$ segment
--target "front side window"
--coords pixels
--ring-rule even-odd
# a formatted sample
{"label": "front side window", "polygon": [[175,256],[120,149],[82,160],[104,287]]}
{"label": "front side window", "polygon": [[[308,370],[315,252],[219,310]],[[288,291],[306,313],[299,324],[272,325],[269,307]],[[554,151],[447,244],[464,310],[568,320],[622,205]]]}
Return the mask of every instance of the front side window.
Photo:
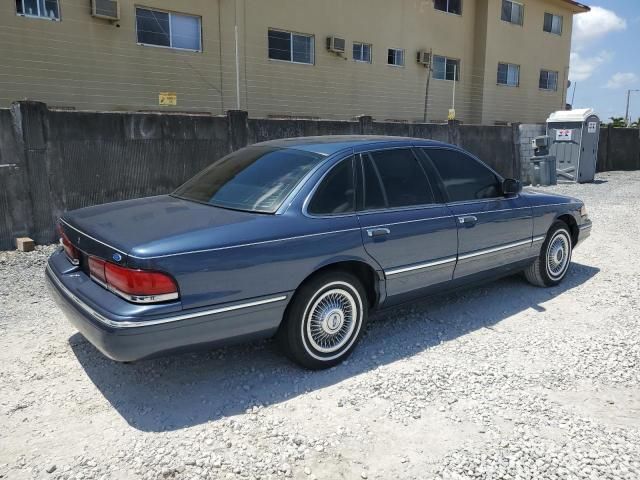
{"label": "front side window", "polygon": [[502,3],[501,20],[518,25],[523,25],[523,13],[524,7],[522,4],[509,0],[503,0]]}
{"label": "front side window", "polygon": [[499,63],[498,67],[497,78],[497,83],[502,85],[513,86],[519,86],[520,66],[518,65],[503,63]]}
{"label": "front side window", "polygon": [[563,22],[563,16],[556,15],[549,13],[544,13],[544,19],[543,30],[546,32],[555,34],[560,35],[562,34]]}
{"label": "front side window", "polygon": [[58,0],[16,0],[16,11],[18,15],[21,15],[33,17],[46,18],[53,20],[60,20],[60,13]]}
{"label": "front side window", "polygon": [[292,32],[268,29],[268,54],[270,59],[286,61],[295,63],[314,64],[315,45],[314,37],[311,35],[292,33]]}
{"label": "front side window", "polygon": [[426,174],[410,149],[393,149],[374,152],[362,156],[364,177],[363,200],[363,208],[367,210],[383,208],[389,208],[424,205],[434,203],[434,198]]}
{"label": "front side window", "polygon": [[462,0],[434,0],[434,9],[442,11],[455,14],[460,15],[462,14]]}
{"label": "front side window", "polygon": [[390,48],[388,51],[388,64],[398,66],[404,66],[404,50],[400,49]]}
{"label": "front side window", "polygon": [[181,198],[228,209],[265,213],[274,213],[281,205],[295,187],[324,157],[320,155],[293,149],[282,149],[271,147],[249,147],[233,153],[214,163],[177,189],[172,195]]}
{"label": "front side window", "polygon": [[201,17],[160,11],[143,8],[136,8],[136,21],[137,41],[141,44],[167,47],[171,48],[198,51],[202,51],[201,38]]}
{"label": "front side window", "polygon": [[322,215],[341,214],[355,211],[355,193],[354,182],[353,159],[350,158],[343,161],[331,170],[327,176],[322,180],[309,204],[307,211],[312,214]]}
{"label": "front side window", "polygon": [[433,78],[444,80],[454,80],[459,81],[460,60],[454,59],[441,56],[434,55],[433,60]]}
{"label": "front side window", "polygon": [[371,45],[369,44],[354,42],[353,45],[353,59],[358,62],[371,63]]}
{"label": "front side window", "polygon": [[467,201],[489,198],[494,198],[500,196],[499,180],[495,174],[488,168],[473,158],[461,152],[443,149],[423,149],[433,162],[440,175],[450,202]]}
{"label": "front side window", "polygon": [[553,71],[541,70],[539,80],[539,88],[541,89],[548,90],[557,91],[558,79],[558,72]]}

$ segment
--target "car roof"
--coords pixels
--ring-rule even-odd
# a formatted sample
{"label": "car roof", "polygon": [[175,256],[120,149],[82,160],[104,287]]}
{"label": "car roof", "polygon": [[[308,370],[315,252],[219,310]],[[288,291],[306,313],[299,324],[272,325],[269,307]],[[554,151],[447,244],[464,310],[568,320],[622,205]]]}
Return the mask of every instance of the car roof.
{"label": "car roof", "polygon": [[323,155],[331,155],[348,148],[360,149],[373,147],[382,148],[392,146],[408,146],[412,145],[429,146],[451,146],[443,142],[418,138],[387,136],[351,135],[333,135],[331,136],[322,136],[300,137],[273,140],[256,144],[254,145],[297,149],[311,152]]}

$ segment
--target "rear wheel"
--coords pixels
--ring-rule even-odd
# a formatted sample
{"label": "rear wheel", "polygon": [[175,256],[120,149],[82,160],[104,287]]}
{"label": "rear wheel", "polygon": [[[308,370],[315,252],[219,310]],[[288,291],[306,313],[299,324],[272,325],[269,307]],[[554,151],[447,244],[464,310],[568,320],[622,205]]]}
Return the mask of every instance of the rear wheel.
{"label": "rear wheel", "polygon": [[286,312],[283,324],[278,333],[278,340],[289,358],[304,367],[311,369],[321,369],[333,366],[344,360],[353,350],[363,332],[368,313],[366,294],[360,281],[354,276],[345,272],[326,272],[310,279],[299,288]]}
{"label": "rear wheel", "polygon": [[534,285],[542,287],[547,287],[554,286],[560,283],[566,275],[571,261],[572,251],[572,242],[569,228],[563,221],[556,221],[551,227],[543,244],[538,258],[524,272],[528,281]]}

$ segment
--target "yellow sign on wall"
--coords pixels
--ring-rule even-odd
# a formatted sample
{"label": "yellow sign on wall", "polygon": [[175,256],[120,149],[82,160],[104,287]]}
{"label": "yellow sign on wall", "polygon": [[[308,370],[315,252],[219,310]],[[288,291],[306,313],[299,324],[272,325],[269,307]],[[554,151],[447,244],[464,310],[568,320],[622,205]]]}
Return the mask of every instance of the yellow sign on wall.
{"label": "yellow sign on wall", "polygon": [[455,120],[456,114],[456,113],[455,109],[449,109],[448,116],[448,120]]}
{"label": "yellow sign on wall", "polygon": [[175,92],[160,92],[158,101],[160,106],[176,106],[177,104],[177,93]]}

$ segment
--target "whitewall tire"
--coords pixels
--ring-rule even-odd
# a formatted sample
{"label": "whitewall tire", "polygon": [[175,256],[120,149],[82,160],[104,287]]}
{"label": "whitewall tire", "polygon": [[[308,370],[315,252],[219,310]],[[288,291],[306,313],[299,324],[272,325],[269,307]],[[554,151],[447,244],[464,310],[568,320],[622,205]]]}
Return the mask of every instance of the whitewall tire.
{"label": "whitewall tire", "polygon": [[297,363],[304,367],[312,369],[321,369],[330,367],[344,360],[353,350],[363,332],[368,313],[366,293],[357,277],[345,272],[330,271],[311,278],[299,288],[287,309],[283,323],[278,333],[278,338],[286,354]]}

